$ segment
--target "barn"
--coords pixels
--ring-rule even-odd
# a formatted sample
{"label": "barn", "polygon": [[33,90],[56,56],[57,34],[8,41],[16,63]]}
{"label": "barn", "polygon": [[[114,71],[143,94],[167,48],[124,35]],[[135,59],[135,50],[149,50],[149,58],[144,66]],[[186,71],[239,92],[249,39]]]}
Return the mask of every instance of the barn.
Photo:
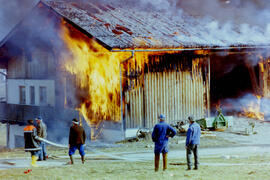
{"label": "barn", "polygon": [[221,34],[211,34],[209,27],[202,26],[200,20],[186,14],[177,15],[176,17],[125,4],[102,4],[92,1],[83,1],[41,0],[25,18],[12,30],[0,44],[0,68],[6,70],[6,102],[1,102],[0,121],[8,124],[8,147],[21,146],[23,141],[21,130],[27,119],[41,115],[48,126],[50,140],[62,141],[67,135],[71,118],[76,117],[91,127],[91,138],[99,138],[113,141],[123,139],[127,130],[134,128],[152,128],[158,120],[157,116],[162,113],[166,115],[168,123],[174,123],[185,119],[192,114],[198,119],[210,116],[212,110],[222,99],[239,97],[245,93],[250,93],[260,96],[269,97],[268,45],[263,39],[238,38],[242,32],[231,32],[235,39],[229,39]]}

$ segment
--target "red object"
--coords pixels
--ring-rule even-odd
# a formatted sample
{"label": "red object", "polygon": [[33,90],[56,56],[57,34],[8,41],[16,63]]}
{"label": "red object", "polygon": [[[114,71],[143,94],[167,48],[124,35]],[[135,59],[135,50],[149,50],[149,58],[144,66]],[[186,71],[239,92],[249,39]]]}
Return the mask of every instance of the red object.
{"label": "red object", "polygon": [[26,174],[27,174],[31,172],[32,170],[33,169],[29,169],[23,172]]}
{"label": "red object", "polygon": [[123,32],[115,29],[112,30],[113,33],[118,35],[123,34]]}

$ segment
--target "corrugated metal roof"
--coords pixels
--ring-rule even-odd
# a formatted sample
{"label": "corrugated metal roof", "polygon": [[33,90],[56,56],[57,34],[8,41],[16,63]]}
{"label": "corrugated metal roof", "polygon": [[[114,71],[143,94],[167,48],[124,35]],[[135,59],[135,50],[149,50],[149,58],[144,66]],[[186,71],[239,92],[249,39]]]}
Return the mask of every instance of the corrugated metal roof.
{"label": "corrugated metal roof", "polygon": [[74,23],[105,44],[112,48],[118,48],[122,49],[131,48],[182,48],[193,47],[212,47],[252,45],[267,45],[265,39],[255,38],[247,36],[243,38],[241,35],[241,29],[237,30],[233,30],[229,28],[230,37],[222,30],[218,30],[218,27],[205,27],[205,25],[200,22],[200,20],[186,14],[182,13],[181,16],[171,16],[153,11],[150,12],[136,8],[125,7],[125,5],[115,7],[111,4],[103,5],[86,1],[78,2],[74,0],[65,1],[59,0],[43,0],[42,2],[50,7],[60,14]]}

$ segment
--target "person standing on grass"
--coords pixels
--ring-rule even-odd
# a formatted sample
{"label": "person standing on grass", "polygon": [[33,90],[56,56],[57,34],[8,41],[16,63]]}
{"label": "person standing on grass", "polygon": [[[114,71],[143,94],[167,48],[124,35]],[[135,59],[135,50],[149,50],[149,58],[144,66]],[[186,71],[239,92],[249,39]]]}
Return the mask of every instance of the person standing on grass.
{"label": "person standing on grass", "polygon": [[39,153],[41,149],[39,145],[39,141],[35,138],[37,138],[37,133],[36,129],[34,125],[34,121],[32,120],[28,120],[27,123],[28,123],[26,127],[24,129],[24,134],[25,146],[25,150],[26,152],[30,152],[31,154],[32,161],[31,162],[31,166],[35,167],[37,166],[36,164],[37,158],[38,160]]}
{"label": "person standing on grass", "polygon": [[186,150],[187,166],[188,166],[187,170],[191,170],[192,163],[191,161],[191,157],[193,151],[195,164],[194,170],[198,170],[199,166],[198,149],[198,147],[200,143],[201,129],[199,125],[199,124],[196,123],[192,115],[188,117],[189,123],[189,127],[187,131],[186,140]]}
{"label": "person standing on grass", "polygon": [[165,171],[167,168],[167,163],[168,145],[169,137],[171,137],[171,138],[175,136],[176,132],[170,125],[164,122],[166,117],[164,117],[166,116],[161,114],[158,118],[159,118],[159,123],[157,123],[154,127],[152,135],[152,139],[154,143],[155,141],[155,150],[154,148],[155,160],[154,164],[155,166],[155,171],[158,171],[159,167],[160,153],[162,153],[163,157],[163,170]]}
{"label": "person standing on grass", "polygon": [[[36,118],[37,126],[36,125],[37,131],[37,136],[42,138],[46,139],[47,135],[47,129],[46,125],[43,121],[42,116],[41,118],[40,116]],[[47,157],[46,146],[45,142],[41,141],[40,142],[41,152],[40,150],[38,161],[46,160]]]}
{"label": "person standing on grass", "polygon": [[82,126],[80,126],[79,122],[75,117],[72,121],[72,126],[70,127],[69,140],[69,153],[68,153],[70,157],[71,163],[72,164],[74,164],[73,156],[72,156],[75,152],[78,149],[81,156],[81,160],[84,165],[85,160],[85,156],[84,147],[86,136],[85,132]]}

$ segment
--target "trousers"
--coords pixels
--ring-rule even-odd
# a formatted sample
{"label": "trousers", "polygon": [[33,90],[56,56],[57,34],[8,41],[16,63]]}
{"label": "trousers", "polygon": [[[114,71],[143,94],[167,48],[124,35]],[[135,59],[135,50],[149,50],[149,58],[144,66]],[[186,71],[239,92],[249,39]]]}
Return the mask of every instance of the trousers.
{"label": "trousers", "polygon": [[191,158],[193,152],[194,158],[194,162],[195,168],[198,168],[199,164],[198,151],[198,145],[192,144],[190,145],[188,145],[186,151],[187,165],[189,169],[192,167],[192,163]]}
{"label": "trousers", "polygon": [[[155,153],[155,171],[158,171],[159,167],[160,153]],[[163,157],[163,170],[165,171],[167,168],[167,153],[162,153]]]}

